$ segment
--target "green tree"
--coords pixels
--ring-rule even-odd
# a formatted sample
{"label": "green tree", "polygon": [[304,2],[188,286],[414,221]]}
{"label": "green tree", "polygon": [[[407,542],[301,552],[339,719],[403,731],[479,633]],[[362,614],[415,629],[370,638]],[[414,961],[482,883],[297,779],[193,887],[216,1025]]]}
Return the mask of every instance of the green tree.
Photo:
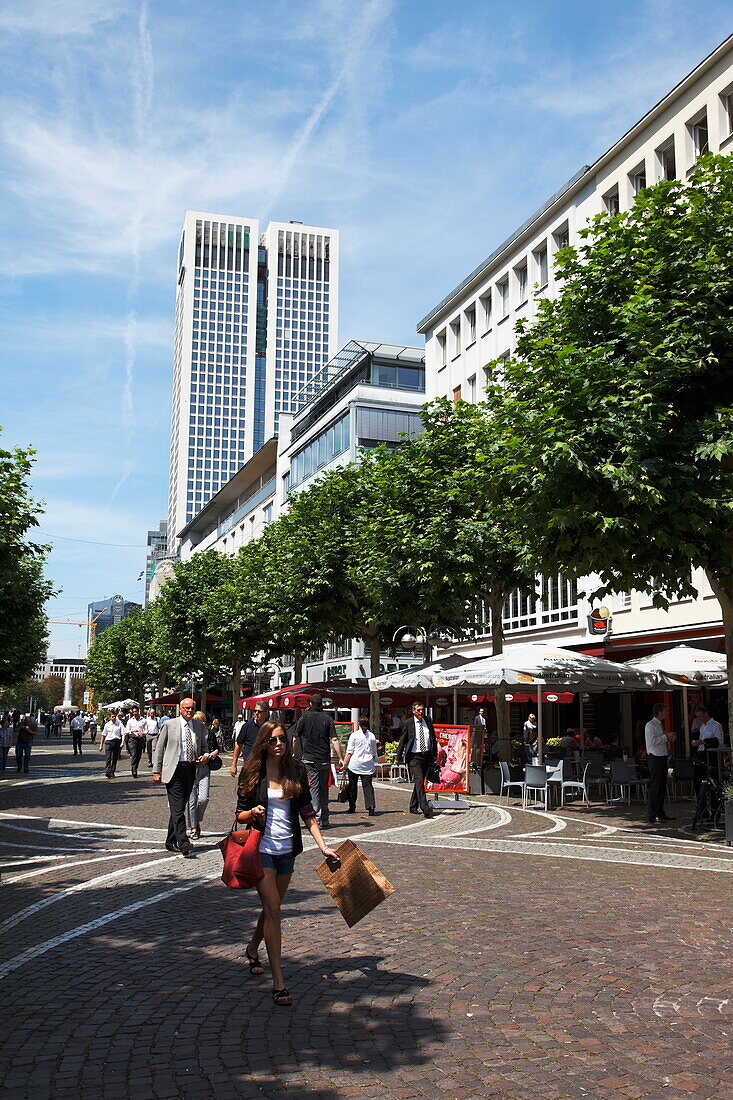
{"label": "green tree", "polygon": [[[516,357],[504,366],[504,385],[491,395],[496,415],[505,428],[500,476],[503,492],[523,501],[525,522],[541,566],[599,574],[597,594],[654,587],[656,605],[665,606],[672,595],[695,595],[689,566],[702,567],[722,608],[730,685],[733,681],[733,231],[733,158],[709,157],[700,161],[686,182],[666,181],[642,191],[631,211],[613,217],[598,215],[582,233],[582,244],[559,254],[557,274],[563,284],[558,299],[540,301],[537,321],[520,329]],[[729,725],[733,729],[733,691],[729,690]]]}
{"label": "green tree", "polygon": [[30,536],[41,512],[41,505],[30,497],[28,485],[34,451],[17,448],[11,451],[0,450],[0,688],[10,688],[23,682],[38,663],[44,659],[47,641],[47,622],[43,610],[45,602],[54,594],[53,585],[44,577],[43,568],[49,548],[34,541]]}
{"label": "green tree", "polygon": [[220,621],[211,618],[211,595],[229,576],[232,569],[232,559],[214,550],[208,550],[195,555],[186,561],[174,564],[174,576],[163,587],[160,595],[152,606],[156,609],[158,628],[156,634],[161,659],[169,680],[194,683],[199,679],[202,684],[201,709],[205,711],[207,686],[209,682],[217,681],[230,674],[232,653]]}
{"label": "green tree", "polygon": [[98,635],[89,650],[86,666],[86,681],[107,702],[126,697],[136,698],[142,707],[146,686],[156,684],[161,676],[164,665],[164,656],[160,643],[157,603],[144,610],[134,610],[120,622],[105,629],[103,633]]}

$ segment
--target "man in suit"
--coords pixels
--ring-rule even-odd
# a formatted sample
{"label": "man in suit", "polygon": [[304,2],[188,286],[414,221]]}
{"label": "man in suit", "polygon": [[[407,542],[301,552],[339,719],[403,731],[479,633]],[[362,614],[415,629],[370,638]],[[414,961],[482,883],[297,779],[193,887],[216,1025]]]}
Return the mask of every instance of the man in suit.
{"label": "man in suit", "polygon": [[195,782],[197,764],[202,764],[208,761],[206,730],[204,723],[193,718],[195,704],[193,699],[185,698],[179,703],[179,717],[170,719],[164,723],[159,733],[152,779],[157,783],[163,782],[166,786],[170,815],[165,848],[169,851],[180,851],[185,857],[194,849],[187,836],[185,816],[185,809]]}
{"label": "man in suit", "polygon": [[409,808],[411,814],[423,813],[426,818],[433,817],[433,810],[427,803],[424,784],[429,765],[437,759],[437,741],[432,721],[424,715],[424,705],[416,700],[412,707],[412,716],[402,721],[401,734],[397,752],[397,763],[405,762],[414,785]]}

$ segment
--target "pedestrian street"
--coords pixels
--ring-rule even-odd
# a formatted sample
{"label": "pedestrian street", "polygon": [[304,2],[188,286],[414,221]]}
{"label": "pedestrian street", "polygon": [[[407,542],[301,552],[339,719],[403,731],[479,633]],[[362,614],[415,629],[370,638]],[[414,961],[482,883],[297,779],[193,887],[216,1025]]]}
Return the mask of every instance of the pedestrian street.
{"label": "pedestrian street", "polygon": [[352,837],[387,876],[396,892],[353,929],[348,929],[314,871],[320,858],[308,836],[283,909],[283,950],[294,1007],[276,1007],[269,994],[269,974],[250,976],[243,953],[256,905],[254,892],[225,890],[217,842],[232,824],[233,782],[226,766],[215,775],[205,830],[191,858],[165,851],[166,799],[145,771],[133,780],[126,755],[113,782],[103,778],[103,756],[91,746],[75,761],[66,740],[35,746],[29,776],[0,778],[0,984],[13,1016],[3,1038],[2,1090],[7,1097],[298,1097],[339,1100],[343,1097],[568,1097],[719,1098],[731,1095],[733,1019],[730,962],[733,850],[711,837],[695,838],[688,831],[691,802],[673,804],[674,823],[650,829],[639,803],[544,812],[481,796],[465,811],[443,810],[429,821],[408,816],[408,785],[377,783],[377,815],[370,818],[332,801],[329,845]]}

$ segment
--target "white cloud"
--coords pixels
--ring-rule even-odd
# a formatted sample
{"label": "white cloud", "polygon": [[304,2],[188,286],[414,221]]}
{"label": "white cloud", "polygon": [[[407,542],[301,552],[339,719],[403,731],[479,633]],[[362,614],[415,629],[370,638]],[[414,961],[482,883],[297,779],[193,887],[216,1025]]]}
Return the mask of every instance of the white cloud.
{"label": "white cloud", "polygon": [[86,35],[102,23],[111,21],[130,6],[128,0],[13,0],[0,7],[0,30],[18,33],[28,32],[45,36]]}

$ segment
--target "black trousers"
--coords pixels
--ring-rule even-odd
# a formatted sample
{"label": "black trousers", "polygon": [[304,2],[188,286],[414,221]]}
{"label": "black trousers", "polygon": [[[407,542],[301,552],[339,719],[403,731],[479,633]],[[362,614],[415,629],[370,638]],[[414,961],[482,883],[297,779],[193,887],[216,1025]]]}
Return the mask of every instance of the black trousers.
{"label": "black trousers", "polygon": [[428,805],[424,786],[427,770],[431,760],[430,752],[408,754],[407,763],[409,775],[414,785],[409,807],[410,812],[421,812],[428,817],[430,812]]}
{"label": "black trousers", "polygon": [[647,758],[650,777],[648,790],[649,802],[649,818],[665,817],[664,804],[667,788],[668,758],[666,754],[662,756],[657,756],[650,753]]}
{"label": "black trousers", "polygon": [[146,737],[137,737],[131,736],[129,739],[129,744],[131,759],[131,774],[136,777],[138,768],[145,746]]}
{"label": "black trousers", "polygon": [[106,774],[109,778],[115,774],[117,763],[119,759],[121,747],[121,739],[105,740],[106,758]]}
{"label": "black trousers", "polygon": [[74,754],[78,753],[82,755],[82,743],[83,731],[74,729],[72,731],[72,745]]}
{"label": "black trousers", "polygon": [[196,779],[196,764],[179,763],[170,781],[166,785],[170,816],[166,844],[179,846],[188,841],[185,816],[185,809],[191,794]]}
{"label": "black trousers", "polygon": [[357,800],[358,784],[360,779],[364,795],[365,808],[369,811],[375,809],[375,797],[373,783],[373,775],[356,773],[347,768],[348,780],[348,788],[349,806],[350,812],[354,812]]}

